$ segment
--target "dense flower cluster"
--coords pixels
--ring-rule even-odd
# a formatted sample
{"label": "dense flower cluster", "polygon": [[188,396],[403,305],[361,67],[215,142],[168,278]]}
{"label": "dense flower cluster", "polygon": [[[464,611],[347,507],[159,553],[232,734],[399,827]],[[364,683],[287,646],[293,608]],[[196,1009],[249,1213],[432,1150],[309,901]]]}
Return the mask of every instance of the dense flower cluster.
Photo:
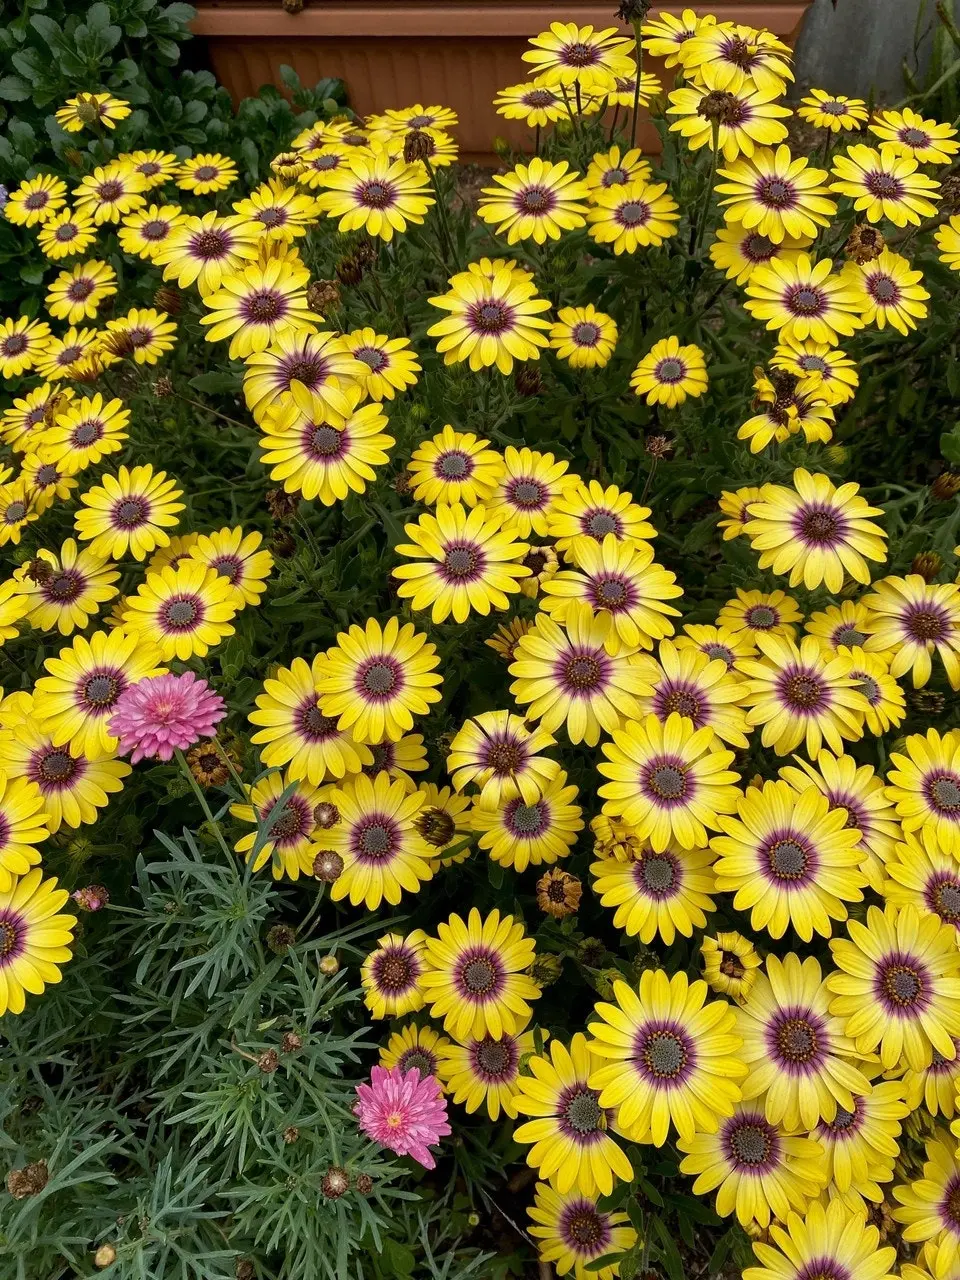
{"label": "dense flower cluster", "polygon": [[[42,852],[60,830],[93,823],[141,760],[168,762],[195,746],[192,780],[223,787],[239,833],[221,847],[280,880],[320,882],[333,902],[372,913],[402,906],[465,858],[488,856],[494,878],[537,870],[536,900],[551,926],[541,934],[518,913],[472,906],[379,939],[360,972],[369,1017],[393,1023],[355,1109],[361,1129],[378,1144],[432,1168],[450,1104],[509,1123],[537,1178],[529,1232],[561,1275],[613,1277],[639,1240],[634,1222],[605,1199],[638,1173],[626,1148],[675,1144],[692,1189],[757,1239],[749,1279],[887,1280],[898,1241],[912,1252],[904,1280],[954,1280],[960,1238],[960,729],[891,736],[906,719],[906,696],[940,675],[960,692],[960,587],[931,573],[888,574],[887,514],[855,480],[834,480],[821,460],[861,375],[840,344],[868,327],[907,335],[927,318],[929,293],[903,249],[934,225],[941,263],[960,269],[960,216],[941,212],[938,170],[960,151],[954,127],[814,89],[796,113],[826,138],[822,166],[788,146],[790,49],[768,33],[690,12],[646,17],[636,36],[556,21],[523,55],[534,78],[501,91],[497,110],[534,129],[538,153],[490,179],[475,211],[498,255],[459,261],[438,176],[457,160],[454,112],[424,105],[307,126],[271,164],[272,177],[224,209],[238,169],[226,156],[122,152],[74,182],[41,172],[10,193],[4,217],[33,231],[57,273],[45,289],[45,312],[0,323],[0,376],[16,383],[0,432],[11,458],[0,483],[0,546],[34,548],[0,585],[0,643],[30,629],[64,642],[33,683],[0,701],[0,1013],[17,1013],[63,975],[76,922]],[[568,384],[601,377],[623,341],[617,319],[583,296],[561,307],[550,255],[572,237],[605,265],[661,249],[680,232],[770,339],[747,418],[730,434],[771,467],[719,496],[721,541],[741,558],[744,588],[692,616],[645,500],[552,452],[508,441],[491,411],[489,437],[446,423],[401,450],[390,415],[430,368],[475,377],[479,396],[552,353]],[[191,528],[195,476],[176,475],[175,448],[146,461],[130,452],[131,412],[118,390],[170,355],[187,332],[235,364],[256,439],[251,465],[277,486],[272,501],[334,507],[371,493],[396,461],[412,506],[392,543],[391,612],[343,622],[332,645],[287,658],[260,675],[246,727],[261,768],[245,779],[215,734],[228,706],[198,671],[259,606],[277,566],[259,531]],[[352,249],[337,269],[346,284],[414,238],[443,264],[428,326],[416,335],[343,328],[337,282],[313,282],[309,238],[334,226]],[[585,885],[559,865],[585,837],[592,847],[588,887],[624,943],[580,1025],[544,1027],[534,1021],[566,923],[580,908]],[[615,394],[650,417],[648,486],[679,422],[712,390],[708,352],[684,333],[656,332]],[[433,763],[421,729],[455,674],[445,637],[496,612],[514,614],[484,639],[505,661],[510,685],[461,721]],[[612,122],[608,146],[584,156],[585,130],[662,95],[644,50],[679,77],[659,112],[668,144],[704,153],[701,206],[685,214],[669,181]],[[131,108],[111,95],[81,93],[56,113],[63,130],[113,130]],[[157,305],[120,308],[121,258],[154,272]],[[595,798],[576,782],[564,744],[593,751]],[[73,504],[71,537],[34,546],[64,505]],[[702,977],[663,956],[678,940],[692,940]],[[751,748],[772,776],[746,776]]]}

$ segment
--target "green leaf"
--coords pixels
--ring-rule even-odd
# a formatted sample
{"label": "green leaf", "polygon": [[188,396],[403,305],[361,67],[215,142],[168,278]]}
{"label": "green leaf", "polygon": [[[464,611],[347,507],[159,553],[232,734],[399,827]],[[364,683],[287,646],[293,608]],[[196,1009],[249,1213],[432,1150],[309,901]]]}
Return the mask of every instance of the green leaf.
{"label": "green leaf", "polygon": [[26,80],[14,75],[7,75],[0,78],[0,98],[14,102],[28,100],[31,96],[30,86]]}
{"label": "green leaf", "polygon": [[230,371],[213,371],[208,373],[200,374],[190,379],[189,385],[198,391],[209,394],[232,393],[239,393],[242,389],[242,380],[240,375]]}
{"label": "green leaf", "polygon": [[416,1258],[412,1250],[407,1246],[395,1240],[388,1238],[384,1238],[382,1243],[384,1256],[389,1265],[389,1274],[399,1276],[412,1276],[416,1262]]}
{"label": "green leaf", "polygon": [[940,435],[940,450],[945,460],[953,464],[960,464],[960,427],[956,427],[952,432]]}

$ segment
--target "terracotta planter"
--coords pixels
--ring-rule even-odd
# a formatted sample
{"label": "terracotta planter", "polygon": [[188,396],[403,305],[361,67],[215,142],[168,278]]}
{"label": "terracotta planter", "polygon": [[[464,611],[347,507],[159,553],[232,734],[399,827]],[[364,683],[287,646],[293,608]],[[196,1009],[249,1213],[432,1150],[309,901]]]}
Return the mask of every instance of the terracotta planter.
{"label": "terracotta planter", "polygon": [[[307,0],[307,7],[296,16],[284,12],[278,0],[193,0],[199,10],[192,27],[196,35],[207,38],[213,71],[237,102],[269,82],[282,87],[278,68],[289,64],[306,85],[325,77],[339,77],[345,82],[351,105],[360,115],[415,103],[448,105],[457,110],[461,121],[457,134],[464,160],[482,160],[491,157],[494,137],[502,136],[518,149],[529,145],[530,133],[520,122],[508,122],[496,114],[491,102],[498,89],[528,78],[521,57],[528,39],[557,19],[604,27],[614,25],[615,0],[560,4],[499,0]],[[784,39],[793,40],[811,0],[746,0],[740,3],[696,4],[692,7],[720,18],[765,27]],[[658,150],[657,132],[648,124],[641,132],[645,150]],[[644,69],[663,73],[657,60],[644,58]],[[679,14],[683,5],[665,5]]]}

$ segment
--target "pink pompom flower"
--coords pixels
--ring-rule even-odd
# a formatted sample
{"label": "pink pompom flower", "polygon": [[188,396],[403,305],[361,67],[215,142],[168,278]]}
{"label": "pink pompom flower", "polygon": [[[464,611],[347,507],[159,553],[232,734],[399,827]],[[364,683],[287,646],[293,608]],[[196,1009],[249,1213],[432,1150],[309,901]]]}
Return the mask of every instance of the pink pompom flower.
{"label": "pink pompom flower", "polygon": [[119,739],[120,754],[132,753],[130,757],[132,763],[148,758],[170,761],[176,749],[186,749],[202,738],[213,737],[216,725],[226,716],[226,707],[222,698],[211,690],[206,681],[188,672],[181,675],[168,674],[143,679],[129,686],[120,696],[110,723],[110,732]]}
{"label": "pink pompom flower", "polygon": [[375,1142],[399,1155],[410,1155],[427,1169],[434,1169],[436,1161],[428,1148],[452,1132],[447,1120],[446,1103],[437,1080],[430,1074],[421,1079],[418,1068],[403,1071],[399,1066],[388,1070],[379,1066],[373,1066],[370,1083],[358,1085],[356,1091],[358,1100],[353,1109],[358,1118],[361,1130]]}

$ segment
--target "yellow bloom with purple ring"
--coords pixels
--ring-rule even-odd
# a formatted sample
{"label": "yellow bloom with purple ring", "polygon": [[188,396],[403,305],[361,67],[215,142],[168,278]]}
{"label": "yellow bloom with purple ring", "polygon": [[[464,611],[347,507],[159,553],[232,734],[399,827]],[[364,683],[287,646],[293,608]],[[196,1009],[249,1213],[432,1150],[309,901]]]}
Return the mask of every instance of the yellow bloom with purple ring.
{"label": "yellow bloom with purple ring", "polygon": [[503,456],[489,446],[489,442],[469,432],[459,432],[447,423],[437,435],[421,444],[414,450],[407,468],[411,481],[414,499],[429,505],[461,503],[471,508],[488,502],[496,490],[505,468]]}
{"label": "yellow bloom with purple ring", "polygon": [[935,216],[937,208],[934,202],[941,190],[940,183],[919,171],[919,161],[912,156],[902,154],[894,144],[882,143],[879,150],[860,144],[851,145],[843,155],[836,155],[833,161],[831,190],[851,198],[856,212],[864,214],[871,224],[886,219],[901,229],[909,224],[919,226],[923,218]]}
{"label": "yellow bloom with purple ring", "polygon": [[921,164],[950,164],[960,150],[956,127],[926,119],[908,106],[897,110],[883,110],[878,112],[868,126],[871,132],[901,155],[913,158]]}
{"label": "yellow bloom with purple ring", "polygon": [[427,329],[427,335],[438,339],[437,348],[447,366],[466,360],[473,373],[494,365],[506,377],[512,372],[515,360],[539,359],[540,349],[549,345],[549,337],[542,331],[551,329],[551,322],[540,315],[552,306],[548,300],[536,297],[536,287],[529,275],[500,259],[490,276],[473,269],[484,264],[472,264],[468,270],[451,277],[449,293],[427,299],[431,305],[450,314]]}
{"label": "yellow bloom with purple ring", "polygon": [[583,307],[567,307],[558,311],[557,318],[550,332],[551,348],[557,352],[559,358],[565,360],[574,368],[602,368],[609,362],[617,342],[618,328],[612,317],[588,304]]}
{"label": "yellow bloom with purple ring", "polygon": [[594,190],[591,195],[591,207],[587,215],[590,236],[600,245],[609,245],[616,256],[626,253],[634,253],[639,247],[658,246],[678,231],[679,206],[667,192],[667,184],[633,179],[629,183]]}
{"label": "yellow bloom with purple ring", "polygon": [[494,225],[497,235],[506,234],[507,242],[512,245],[521,240],[531,239],[542,246],[548,240],[558,240],[564,232],[584,226],[590,190],[576,171],[570,171],[567,161],[551,162],[536,156],[527,164],[520,164],[504,175],[494,174],[496,186],[483,188],[477,212],[481,220]]}
{"label": "yellow bloom with purple ring", "polygon": [[168,566],[156,573],[148,574],[136,593],[127,596],[122,623],[129,631],[159,646],[164,662],[176,658],[184,662],[192,656],[205,657],[209,650],[234,633],[235,629],[231,624],[237,610],[231,584],[215,570],[188,558],[175,569]]}
{"label": "yellow bloom with purple ring", "polygon": [[631,377],[630,385],[636,395],[645,397],[648,405],[662,404],[668,408],[673,408],[685,402],[688,397],[697,398],[706,393],[708,382],[703,351],[694,344],[681,344],[675,334],[658,341],[636,367]]}

